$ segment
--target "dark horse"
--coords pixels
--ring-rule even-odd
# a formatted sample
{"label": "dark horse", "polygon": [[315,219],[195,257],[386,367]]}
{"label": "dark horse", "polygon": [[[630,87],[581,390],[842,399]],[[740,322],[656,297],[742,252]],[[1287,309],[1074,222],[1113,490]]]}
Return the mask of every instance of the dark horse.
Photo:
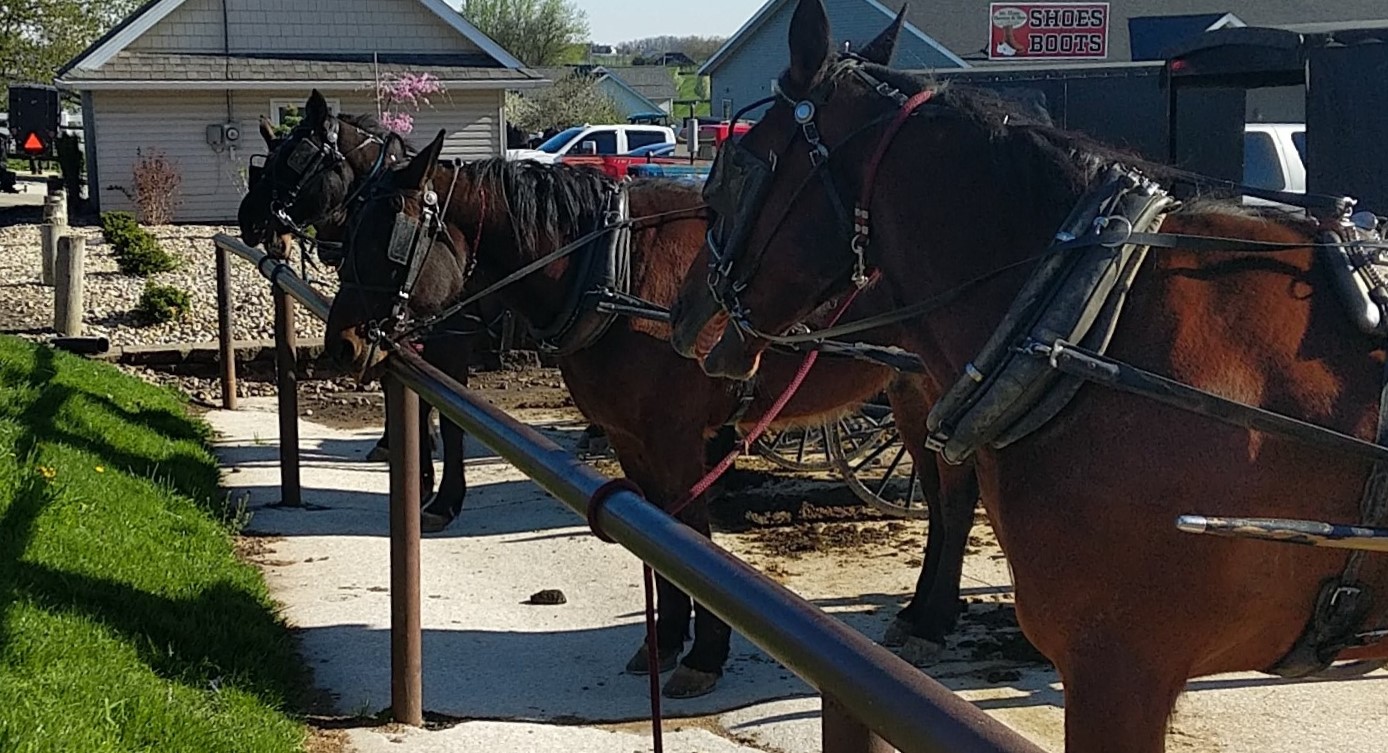
{"label": "dark horse", "polygon": [[[431,316],[463,297],[466,288],[496,283],[604,223],[618,190],[627,191],[631,218],[630,293],[658,306],[672,303],[685,270],[701,246],[707,227],[697,190],[674,182],[638,181],[622,185],[589,168],[491,160],[458,166],[435,163],[443,133],[398,173],[392,173],[353,216],[341,291],[328,320],[329,349],[343,362],[371,376],[385,356],[367,343],[368,322],[390,322],[395,286],[403,286],[408,269],[418,264],[417,284],[410,293],[409,319]],[[581,312],[575,329],[599,333],[557,361],[579,411],[607,432],[625,473],[657,504],[669,507],[697,482],[708,467],[704,441],[732,422],[745,429],[760,417],[789,382],[800,358],[770,353],[746,410],[739,410],[741,384],[706,377],[697,366],[673,353],[667,324],[643,319],[608,320],[605,329],[586,329],[599,313]],[[830,358],[816,367],[784,412],[782,423],[815,421],[850,409],[889,385],[894,407],[910,415],[928,405],[916,380],[895,378],[884,366]],[[498,291],[504,302],[534,326],[568,320],[575,292],[585,290],[588,263],[606,256],[605,247],[589,246],[582,256],[560,259]],[[728,657],[730,630],[703,607],[694,604],[694,643],[664,690],[671,697],[692,697],[712,690]],[[929,579],[953,578],[954,586],[920,594],[900,616],[915,631],[929,628],[939,640],[957,617],[958,561],[962,561],[964,534],[950,552],[931,531],[927,562],[937,567]],[[672,669],[686,642],[691,604],[689,597],[660,578],[658,640],[663,667]],[[943,487],[947,502],[971,517],[977,494],[971,471],[958,469]],[[703,494],[678,514],[681,520],[708,536],[711,524]],[[850,310],[869,314],[884,303],[871,294],[861,297]],[[408,249],[398,248],[401,224],[422,229]],[[646,670],[644,646],[627,666],[632,673]],[[442,222],[423,218],[425,203],[440,214]]]}
{"label": "dark horse", "polygon": [[[1327,644],[1321,638],[1324,585],[1355,583],[1336,597],[1386,593],[1388,560],[1370,555],[1352,578],[1344,551],[1191,536],[1176,531],[1176,516],[1193,511],[1358,523],[1372,464],[1348,453],[1327,452],[1273,433],[1244,429],[1124,392],[1084,384],[1045,424],[1000,449],[987,442],[974,455],[985,504],[1013,571],[1018,618],[1027,636],[1058,667],[1064,683],[1067,752],[1156,753],[1163,750],[1167,720],[1189,677],[1234,671],[1284,669],[1297,648],[1312,640],[1314,662],[1384,656],[1382,644],[1340,651],[1373,638],[1387,616],[1384,599],[1361,599],[1362,614]],[[707,265],[692,267],[674,313],[674,344],[716,376],[751,376],[770,333],[777,333],[850,284],[856,262],[830,198],[871,211],[866,262],[881,271],[877,287],[901,305],[927,301],[933,310],[885,328],[891,341],[921,355],[940,385],[986,381],[974,363],[1080,199],[1108,183],[1109,165],[1134,162],[1081,137],[1027,121],[976,91],[942,87],[890,138],[888,128],[929,82],[833,54],[827,19],[821,0],[799,0],[789,31],[790,65],[779,81],[780,97],[741,142],[748,154],[776,163],[755,195],[742,194],[744,225],[728,232],[747,243],[721,248],[733,286],[709,285]],[[1195,202],[1168,207],[1160,228],[1176,248],[1151,248],[1129,285],[1107,356],[1222,396],[1373,441],[1385,347],[1347,322],[1309,220],[1259,215],[1231,203]],[[1189,240],[1193,235],[1280,244],[1261,253],[1216,249]],[[1060,352],[1050,346],[1012,351],[1014,359],[1034,358]],[[828,158],[807,158],[821,143]],[[813,179],[821,163],[829,181]]]}
{"label": "dark horse", "polygon": [[[315,89],[306,103],[303,120],[285,137],[276,137],[263,119],[260,130],[269,150],[266,163],[239,206],[238,219],[242,240],[251,245],[261,244],[273,255],[284,257],[292,245],[295,232],[312,227],[320,259],[331,267],[339,266],[348,203],[360,193],[368,178],[401,163],[407,157],[407,144],[368,116],[331,115],[326,100]],[[450,421],[440,418],[443,447],[443,476],[435,495],[430,424],[430,405],[421,406],[421,468],[424,503],[420,525],[425,532],[442,530],[459,512],[466,494],[464,463],[464,432]],[[422,357],[466,385],[471,346],[468,337],[445,333],[424,341]],[[468,325],[461,316],[446,329],[463,329]],[[376,449],[385,447],[384,434]]]}

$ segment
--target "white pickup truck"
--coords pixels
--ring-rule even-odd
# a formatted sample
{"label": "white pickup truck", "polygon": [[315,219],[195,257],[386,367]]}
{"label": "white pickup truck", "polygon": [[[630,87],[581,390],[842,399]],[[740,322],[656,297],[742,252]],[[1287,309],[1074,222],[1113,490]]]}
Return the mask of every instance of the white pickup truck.
{"label": "white pickup truck", "polygon": [[[1245,125],[1243,184],[1253,187],[1296,193],[1306,193],[1306,138],[1305,125],[1297,123],[1259,123]],[[1273,202],[1247,197],[1244,203],[1268,206],[1283,206]]]}
{"label": "white pickup truck", "polygon": [[544,163],[557,163],[563,156],[622,155],[641,147],[665,143],[676,144],[674,129],[664,126],[625,124],[608,125],[586,125],[569,128],[554,135],[534,149],[511,149],[506,151],[507,160],[531,160]]}

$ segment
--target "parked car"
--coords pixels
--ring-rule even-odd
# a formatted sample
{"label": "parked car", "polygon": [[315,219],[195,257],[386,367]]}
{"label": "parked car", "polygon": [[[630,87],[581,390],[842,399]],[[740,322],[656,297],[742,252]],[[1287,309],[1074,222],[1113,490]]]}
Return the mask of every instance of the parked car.
{"label": "parked car", "polygon": [[1297,193],[1304,193],[1306,189],[1306,141],[1305,125],[1297,123],[1261,123],[1245,125],[1243,182],[1253,187]]}
{"label": "parked car", "polygon": [[674,143],[658,143],[636,148],[629,152],[627,156],[638,157],[668,157],[673,155],[676,147]]}
{"label": "parked car", "polygon": [[545,163],[554,163],[566,156],[595,156],[627,154],[634,149],[655,144],[675,144],[675,137],[672,128],[661,126],[625,124],[575,126],[560,132],[539,145],[536,149],[508,149],[505,156],[510,160],[532,160]]}

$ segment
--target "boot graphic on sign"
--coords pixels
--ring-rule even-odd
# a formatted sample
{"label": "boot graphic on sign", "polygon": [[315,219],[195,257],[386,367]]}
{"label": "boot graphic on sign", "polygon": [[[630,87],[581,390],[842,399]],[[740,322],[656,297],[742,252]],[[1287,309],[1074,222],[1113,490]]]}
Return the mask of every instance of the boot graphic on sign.
{"label": "boot graphic on sign", "polygon": [[1021,9],[1014,7],[1003,7],[995,10],[992,16],[992,22],[995,28],[1000,29],[1002,34],[1002,39],[998,41],[992,52],[994,56],[1005,57],[1012,57],[1022,50],[1022,45],[1017,38],[1016,31],[1027,23],[1027,13]]}

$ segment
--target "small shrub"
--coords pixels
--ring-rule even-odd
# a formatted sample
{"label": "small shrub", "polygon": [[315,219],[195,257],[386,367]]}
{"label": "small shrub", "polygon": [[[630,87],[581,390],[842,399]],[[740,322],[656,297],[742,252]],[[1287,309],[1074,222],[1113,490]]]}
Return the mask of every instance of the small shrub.
{"label": "small shrub", "polygon": [[129,231],[139,229],[137,221],[133,213],[123,211],[107,211],[100,215],[103,237],[106,242],[113,245],[117,245],[117,238]]}
{"label": "small shrub", "polygon": [[144,290],[134,311],[138,316],[152,323],[164,323],[184,318],[188,315],[191,309],[191,298],[189,293],[174,286],[150,284]]}
{"label": "small shrub", "polygon": [[181,203],[179,192],[181,184],[181,176],[175,163],[158,150],[151,150],[147,153],[141,149],[137,149],[137,158],[132,169],[133,189],[118,185],[109,185],[108,189],[121,191],[135,205],[141,222],[148,225],[166,224],[173,219],[174,211]]}
{"label": "small shrub", "polygon": [[147,276],[172,270],[177,267],[177,260],[161,247],[157,238],[139,226],[132,229],[121,229],[116,236],[114,244],[114,254],[118,267],[123,274],[138,276]]}

